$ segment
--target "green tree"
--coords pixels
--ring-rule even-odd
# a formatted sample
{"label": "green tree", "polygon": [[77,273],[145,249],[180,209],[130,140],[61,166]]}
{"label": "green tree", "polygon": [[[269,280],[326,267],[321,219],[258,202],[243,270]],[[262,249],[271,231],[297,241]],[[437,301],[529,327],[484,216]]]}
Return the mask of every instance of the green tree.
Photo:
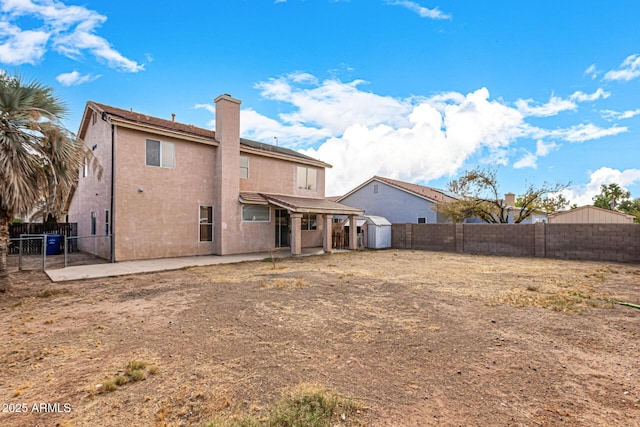
{"label": "green tree", "polygon": [[461,222],[466,218],[477,217],[488,223],[519,223],[530,217],[537,211],[554,212],[567,205],[567,200],[556,193],[565,188],[570,184],[553,184],[545,183],[539,187],[529,185],[523,194],[519,196],[515,207],[505,205],[499,188],[496,169],[488,168],[477,168],[470,171],[466,171],[461,177],[448,183],[448,190],[457,197],[456,201],[440,204],[438,210],[449,217],[453,222]]}
{"label": "green tree", "polygon": [[612,183],[607,185],[603,184],[601,186],[601,192],[593,198],[594,206],[604,209],[615,210],[619,204],[630,197],[630,193],[619,185],[615,183]]}
{"label": "green tree", "polygon": [[15,216],[28,215],[39,209],[45,214],[57,214],[63,210],[69,190],[77,180],[79,168],[90,154],[85,145],[63,126],[62,121],[66,112],[65,105],[54,94],[52,89],[34,81],[26,82],[19,76],[10,76],[0,72],[0,291],[5,292],[9,287],[9,279],[7,266],[7,249],[9,238],[9,224]]}
{"label": "green tree", "polygon": [[640,223],[640,198],[635,199],[630,199],[621,201],[618,206],[618,210],[627,214],[635,216],[634,223]]}

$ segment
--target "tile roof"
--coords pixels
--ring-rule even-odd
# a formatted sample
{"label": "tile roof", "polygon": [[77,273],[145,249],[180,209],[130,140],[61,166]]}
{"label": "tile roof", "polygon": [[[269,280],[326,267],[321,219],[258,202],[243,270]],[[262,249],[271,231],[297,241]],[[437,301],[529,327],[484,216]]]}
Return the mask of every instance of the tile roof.
{"label": "tile roof", "polygon": [[215,140],[215,131],[197,127],[196,126],[159,118],[135,112],[131,110],[126,110],[94,102],[87,103],[96,106],[100,112],[104,112],[109,115],[114,116],[129,122],[147,125],[154,127],[186,134],[193,135],[209,139]]}
{"label": "tile roof", "polygon": [[443,190],[411,183],[378,176],[374,176],[357,187],[342,196],[337,197],[337,201],[343,200],[350,195],[366,185],[373,181],[381,182],[426,199],[436,202],[449,202],[457,200],[454,196],[448,194]]}
{"label": "tile roof", "polygon": [[373,178],[381,182],[397,187],[414,194],[439,202],[448,202],[455,201],[455,198],[447,194],[442,190],[437,189],[430,187],[405,182],[387,178],[378,176],[374,176]]}
{"label": "tile roof", "polygon": [[[98,111],[128,122],[145,125],[161,129],[199,137],[215,141],[215,131],[198,127],[191,125],[138,113],[131,110],[127,110],[91,101],[87,105],[92,105]],[[318,162],[320,161],[291,149],[247,139],[241,137],[240,144],[246,147],[312,161]],[[326,167],[331,167],[327,163]]]}
{"label": "tile roof", "polygon": [[294,196],[259,193],[242,192],[240,195],[240,201],[244,203],[253,203],[262,204],[267,203],[275,205],[291,210],[292,212],[305,213],[322,213],[344,215],[360,215],[364,213],[363,210],[355,208],[323,198],[311,198]]}

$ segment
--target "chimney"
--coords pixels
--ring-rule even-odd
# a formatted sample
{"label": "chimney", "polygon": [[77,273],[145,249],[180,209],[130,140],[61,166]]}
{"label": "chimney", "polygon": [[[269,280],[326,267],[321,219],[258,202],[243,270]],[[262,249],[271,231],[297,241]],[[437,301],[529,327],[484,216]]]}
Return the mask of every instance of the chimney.
{"label": "chimney", "polygon": [[172,120],[172,122],[175,122],[175,118],[176,114],[174,113],[171,114]]}
{"label": "chimney", "polygon": [[505,193],[504,198],[505,196],[505,206],[508,207],[515,207],[516,200],[515,198],[515,194],[513,193]]}
{"label": "chimney", "polygon": [[234,98],[227,94],[219,95],[214,101],[216,112],[215,139],[219,144],[216,150],[213,188],[214,192],[214,237],[214,253],[221,255],[232,253],[237,253],[241,250],[239,246],[240,242],[236,237],[240,234],[241,214],[241,209],[238,202],[240,190],[239,164],[240,156],[240,107],[241,101]]}
{"label": "chimney", "polygon": [[239,145],[240,119],[240,107],[241,101],[234,98],[228,94],[224,94],[219,96],[214,100],[215,104],[216,116],[215,120],[216,122],[215,135],[218,142],[222,144],[228,140],[233,144],[235,139]]}

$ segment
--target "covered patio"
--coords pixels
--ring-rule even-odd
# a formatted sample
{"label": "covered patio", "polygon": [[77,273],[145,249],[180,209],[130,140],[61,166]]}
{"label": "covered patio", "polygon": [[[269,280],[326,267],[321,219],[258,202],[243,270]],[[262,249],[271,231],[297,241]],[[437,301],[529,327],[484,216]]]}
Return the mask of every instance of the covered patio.
{"label": "covered patio", "polygon": [[[333,219],[335,215],[347,216],[355,223],[356,218],[365,212],[362,210],[322,198],[311,198],[259,193],[240,193],[240,202],[246,204],[265,204],[286,210],[290,218],[290,247],[292,255],[301,255],[303,246],[302,229],[304,215],[316,215],[316,218],[322,218],[322,246],[325,253],[331,253],[333,249],[332,244]],[[350,230],[349,243],[349,249],[353,250],[357,249],[357,229],[353,226]]]}

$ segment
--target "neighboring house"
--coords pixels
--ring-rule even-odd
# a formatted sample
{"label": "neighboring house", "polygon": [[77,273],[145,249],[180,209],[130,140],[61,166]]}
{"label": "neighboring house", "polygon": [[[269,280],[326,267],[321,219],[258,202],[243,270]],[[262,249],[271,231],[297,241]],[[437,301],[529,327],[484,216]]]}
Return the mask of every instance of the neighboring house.
{"label": "neighboring house", "polygon": [[[505,193],[504,203],[508,210],[508,223],[514,223],[515,219],[518,215],[520,211],[520,207],[516,206],[516,197],[514,193]],[[521,221],[520,224],[544,223],[548,222],[548,214],[538,210],[536,210],[527,218]]]}
{"label": "neighboring house", "polygon": [[400,223],[446,223],[450,222],[447,217],[437,212],[437,203],[454,201],[455,199],[438,189],[377,176],[374,176],[345,195],[337,199],[338,202],[364,210],[366,215],[370,215],[383,217],[393,224]]}
{"label": "neighboring house", "polygon": [[[78,184],[71,197],[68,214],[69,222],[78,222],[79,249],[116,261],[211,254],[219,255],[267,251],[275,247],[290,247],[292,254],[300,254],[303,247],[323,246],[325,251],[330,252],[333,215],[358,216],[363,211],[325,199],[325,169],[330,165],[289,149],[240,138],[240,101],[228,95],[221,95],[216,100],[216,132],[92,102],[87,103],[78,135],[90,147],[104,169],[101,181],[85,167],[81,170]],[[112,235],[113,239],[96,237]]]}
{"label": "neighboring house", "polygon": [[619,223],[633,223],[635,216],[616,211],[604,209],[589,205],[548,215],[548,222],[552,224],[569,223],[569,224],[586,223],[604,223],[608,224]]}

